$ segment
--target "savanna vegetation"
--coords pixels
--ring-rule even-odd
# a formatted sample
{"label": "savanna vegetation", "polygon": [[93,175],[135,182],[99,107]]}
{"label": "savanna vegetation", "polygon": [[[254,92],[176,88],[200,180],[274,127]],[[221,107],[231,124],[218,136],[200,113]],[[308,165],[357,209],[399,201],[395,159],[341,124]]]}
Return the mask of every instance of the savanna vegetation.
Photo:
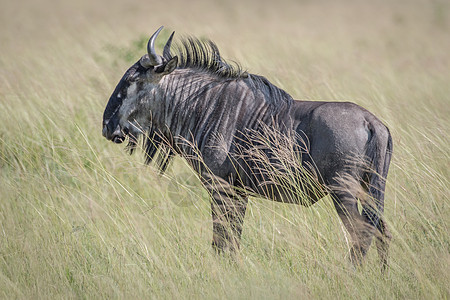
{"label": "savanna vegetation", "polygon": [[[0,1],[0,298],[221,298],[368,298],[445,299],[450,297],[450,201],[449,197],[450,163],[450,4],[445,0],[347,1],[159,1],[7,1]],[[176,160],[163,177],[153,166],[146,166],[139,154],[130,156],[119,146],[105,140],[101,134],[102,113],[109,96],[126,69],[144,53],[147,39],[161,24],[167,27],[158,40],[161,47],[171,30],[176,30],[176,36],[190,35],[215,40],[224,57],[237,61],[250,72],[263,75],[297,99],[352,101],[372,111],[391,129],[394,141],[394,153],[387,185],[385,215],[393,235],[389,272],[381,276],[375,246],[370,250],[363,268],[355,270],[348,261],[348,238],[329,198],[309,208],[251,198],[245,221],[241,250],[235,259],[216,255],[211,248],[212,228],[208,195],[182,160]]]}

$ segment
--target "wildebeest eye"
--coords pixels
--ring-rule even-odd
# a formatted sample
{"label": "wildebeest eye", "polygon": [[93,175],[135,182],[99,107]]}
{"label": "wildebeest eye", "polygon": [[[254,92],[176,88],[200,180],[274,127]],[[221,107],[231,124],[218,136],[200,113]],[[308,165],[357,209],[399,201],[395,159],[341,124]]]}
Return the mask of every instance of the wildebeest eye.
{"label": "wildebeest eye", "polygon": [[140,72],[138,71],[138,67],[136,66],[132,66],[127,72],[124,77],[128,81],[132,81],[139,76]]}
{"label": "wildebeest eye", "polygon": [[140,74],[137,72],[135,72],[131,74],[130,75],[127,79],[127,81],[129,81],[133,82],[137,80]]}

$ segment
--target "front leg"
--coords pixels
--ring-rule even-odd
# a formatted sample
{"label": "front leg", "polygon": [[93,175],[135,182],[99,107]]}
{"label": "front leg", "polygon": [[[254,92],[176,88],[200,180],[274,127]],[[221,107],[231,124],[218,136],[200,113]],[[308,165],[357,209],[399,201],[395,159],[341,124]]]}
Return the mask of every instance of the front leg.
{"label": "front leg", "polygon": [[204,182],[211,195],[211,203],[213,226],[213,236],[212,247],[218,252],[233,252],[238,251],[241,237],[242,229],[246,208],[248,201],[248,197],[244,195],[238,195],[232,186],[224,180],[220,179],[215,179],[215,180]]}
{"label": "front leg", "polygon": [[233,252],[239,250],[240,240],[242,232],[242,229],[248,198],[239,196],[229,197],[222,195],[218,192],[213,192],[211,204],[213,225],[213,236],[212,247],[218,252],[228,251]]}

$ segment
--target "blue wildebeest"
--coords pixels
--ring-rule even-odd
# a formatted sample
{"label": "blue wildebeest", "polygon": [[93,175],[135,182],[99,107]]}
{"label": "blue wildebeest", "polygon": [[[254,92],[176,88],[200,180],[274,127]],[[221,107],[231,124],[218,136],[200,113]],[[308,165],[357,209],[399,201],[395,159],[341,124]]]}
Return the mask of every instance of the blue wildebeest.
{"label": "blue wildebeest", "polygon": [[371,243],[373,236],[377,237],[377,247],[382,263],[382,269],[386,269],[388,245],[391,237],[383,217],[385,181],[387,175],[393,146],[389,130],[373,114],[353,103],[335,102],[298,101],[263,77],[242,71],[238,65],[232,65],[223,60],[214,42],[190,38],[184,39],[177,47],[172,47],[173,32],[168,40],[161,55],[155,54],[154,43],[162,27],[149,39],[146,54],[127,70],[112,94],[103,115],[103,136],[116,143],[121,143],[128,137],[128,147],[132,153],[141,135],[147,164],[155,158],[162,173],[174,155],[183,156],[198,174],[204,186],[210,192],[213,223],[213,247],[218,251],[238,249],[247,202],[248,195],[258,195],[275,201],[310,205],[327,195],[331,197],[339,216],[351,236],[350,260],[356,265],[360,264]]}

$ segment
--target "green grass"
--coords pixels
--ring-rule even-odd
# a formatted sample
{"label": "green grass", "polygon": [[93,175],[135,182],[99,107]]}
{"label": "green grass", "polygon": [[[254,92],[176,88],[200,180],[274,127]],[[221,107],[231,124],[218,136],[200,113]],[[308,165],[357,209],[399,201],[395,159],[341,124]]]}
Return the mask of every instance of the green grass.
{"label": "green grass", "polygon": [[[279,3],[250,1],[238,4],[215,1],[173,5],[135,2],[78,1],[71,3],[1,1],[0,18],[0,121],[0,298],[336,298],[379,298],[436,299],[450,297],[450,209],[449,189],[450,71],[449,5],[443,1],[382,1],[373,4],[350,0],[340,3],[283,1]],[[393,234],[390,272],[381,277],[375,247],[371,247],[363,269],[355,270],[348,264],[346,234],[328,198],[310,208],[281,204],[251,198],[246,216],[241,251],[235,261],[214,254],[210,246],[212,234],[209,198],[196,179],[189,178],[190,191],[173,189],[174,182],[189,176],[190,171],[179,158],[162,178],[152,166],[145,166],[140,155],[128,156],[121,147],[106,141],[101,135],[101,117],[110,93],[128,66],[145,51],[145,39],[162,24],[168,26],[161,41],[174,29],[178,36],[190,34],[215,40],[224,56],[238,61],[251,72],[264,75],[298,99],[351,100],[375,113],[390,127],[394,140],[394,152],[386,194],[386,217]]]}

